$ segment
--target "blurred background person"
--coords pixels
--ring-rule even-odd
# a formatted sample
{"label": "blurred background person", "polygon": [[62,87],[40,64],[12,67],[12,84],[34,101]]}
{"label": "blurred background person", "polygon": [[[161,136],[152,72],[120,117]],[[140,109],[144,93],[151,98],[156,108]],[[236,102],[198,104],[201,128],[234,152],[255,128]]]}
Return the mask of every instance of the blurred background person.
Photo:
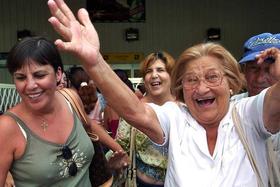
{"label": "blurred background person", "polygon": [[[140,69],[144,83],[146,93],[141,100],[142,102],[149,103],[153,103],[158,105],[162,105],[168,101],[175,101],[175,97],[171,94],[171,80],[170,75],[175,62],[172,56],[166,52],[160,52],[162,51],[149,54],[140,64]],[[138,130],[136,130],[135,139],[136,166],[137,176],[137,187],[163,187],[166,172],[167,162],[167,149],[164,147],[156,146],[145,134]],[[125,149],[125,151],[129,152],[130,145],[131,127],[125,120],[121,118],[116,139],[119,144]]]}
{"label": "blurred background person", "polygon": [[[104,110],[104,125],[106,129],[110,132],[112,137],[115,138],[116,134],[119,124],[119,120],[120,118],[118,114],[108,105],[107,104]],[[115,69],[114,71],[119,78],[128,86],[128,88],[134,92],[133,84],[132,83],[129,79],[128,75],[127,74],[124,70],[119,69]]]}
{"label": "blurred background person", "polygon": [[[278,80],[274,77],[270,71],[271,67],[274,63],[275,59],[270,57],[265,59],[264,63],[258,64],[258,60],[255,56],[260,54],[265,50],[274,47],[280,49],[280,34],[263,33],[250,37],[244,44],[244,54],[239,62],[242,70],[245,76],[247,84],[246,90],[247,92],[235,95],[230,100],[238,100],[250,96],[254,96],[260,93],[260,92],[276,83]],[[275,152],[277,160],[277,165],[279,172],[280,164],[280,132],[271,136],[271,139],[273,143],[273,149]]]}

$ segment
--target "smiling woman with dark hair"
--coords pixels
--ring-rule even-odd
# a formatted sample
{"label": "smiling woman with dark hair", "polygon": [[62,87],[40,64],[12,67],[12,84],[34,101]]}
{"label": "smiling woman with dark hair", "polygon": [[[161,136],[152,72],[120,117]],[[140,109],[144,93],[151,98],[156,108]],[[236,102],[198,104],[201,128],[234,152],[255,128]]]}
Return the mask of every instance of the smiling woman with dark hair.
{"label": "smiling woman with dark hair", "polygon": [[88,170],[92,158],[94,154],[94,149],[90,140],[80,120],[69,104],[57,90],[57,82],[61,80],[63,69],[63,65],[58,51],[51,41],[41,37],[34,37],[22,40],[13,47],[10,52],[7,61],[7,66],[13,78],[16,89],[21,97],[21,101],[1,116],[0,121],[0,146],[1,150],[0,159],[0,186],[3,186],[8,171],[10,170],[14,179],[16,186],[75,186],[79,185],[86,186],[90,186]]}

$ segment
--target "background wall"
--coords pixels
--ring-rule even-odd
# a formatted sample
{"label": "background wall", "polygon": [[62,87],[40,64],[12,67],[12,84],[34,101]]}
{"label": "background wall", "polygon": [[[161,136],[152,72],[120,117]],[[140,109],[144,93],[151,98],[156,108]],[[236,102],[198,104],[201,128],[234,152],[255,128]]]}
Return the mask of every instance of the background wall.
{"label": "background wall", "polygon": [[[221,0],[146,0],[146,21],[143,23],[94,23],[99,34],[101,43],[101,50],[105,53],[138,52],[142,53],[146,55],[151,52],[161,50],[166,50],[176,57],[185,49],[192,45],[205,40],[207,29],[211,27],[217,27],[221,29],[221,43],[232,52],[235,57],[239,59],[242,52],[242,46],[244,41],[252,35],[264,32],[270,32],[275,33],[280,32],[280,16],[277,14],[280,7],[280,1],[274,0],[233,0],[229,1]],[[17,42],[17,30],[29,29],[35,35],[42,35],[54,40],[57,36],[54,32],[47,20],[50,15],[47,6],[47,0],[30,0],[26,1],[20,0],[0,0],[0,52],[8,52],[12,46]],[[129,27],[138,28],[140,35],[140,41],[127,42],[124,38],[124,30]],[[81,7],[85,7],[87,0],[67,0],[68,3],[75,12]],[[6,69],[0,66],[0,82],[10,82]],[[77,60],[70,55],[63,54],[64,64],[77,64]]]}

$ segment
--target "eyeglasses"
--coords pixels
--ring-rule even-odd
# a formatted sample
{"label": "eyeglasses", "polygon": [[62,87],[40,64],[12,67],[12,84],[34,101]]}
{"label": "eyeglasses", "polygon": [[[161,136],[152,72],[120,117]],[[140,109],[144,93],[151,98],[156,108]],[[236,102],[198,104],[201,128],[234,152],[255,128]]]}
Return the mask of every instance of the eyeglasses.
{"label": "eyeglasses", "polygon": [[[64,146],[63,146],[61,150],[62,152],[62,154],[57,157],[62,157],[66,160],[70,160],[71,159],[73,155],[71,149],[66,145]],[[68,172],[70,176],[75,176],[77,173],[77,166],[75,162],[71,160],[72,161],[68,162]]]}
{"label": "eyeglasses", "polygon": [[211,70],[204,73],[203,77],[198,76],[197,74],[191,73],[186,74],[183,78],[182,83],[183,87],[186,89],[193,89],[197,87],[200,83],[200,81],[203,81],[207,86],[211,87],[215,87],[220,85],[223,79],[223,75],[220,71],[216,70]]}

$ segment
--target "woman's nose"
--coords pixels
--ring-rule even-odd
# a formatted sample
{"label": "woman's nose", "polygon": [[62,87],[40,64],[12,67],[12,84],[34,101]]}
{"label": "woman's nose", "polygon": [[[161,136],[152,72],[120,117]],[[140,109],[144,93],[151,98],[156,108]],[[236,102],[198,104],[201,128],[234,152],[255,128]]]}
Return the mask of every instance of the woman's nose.
{"label": "woman's nose", "polygon": [[203,94],[209,91],[209,86],[203,81],[205,80],[200,80],[198,84],[195,89],[196,89],[196,92],[200,94]]}
{"label": "woman's nose", "polygon": [[156,71],[152,71],[152,77],[158,77],[158,72]]}
{"label": "woman's nose", "polygon": [[28,89],[32,89],[37,87],[37,85],[36,81],[32,78],[27,78],[26,83],[26,88]]}

